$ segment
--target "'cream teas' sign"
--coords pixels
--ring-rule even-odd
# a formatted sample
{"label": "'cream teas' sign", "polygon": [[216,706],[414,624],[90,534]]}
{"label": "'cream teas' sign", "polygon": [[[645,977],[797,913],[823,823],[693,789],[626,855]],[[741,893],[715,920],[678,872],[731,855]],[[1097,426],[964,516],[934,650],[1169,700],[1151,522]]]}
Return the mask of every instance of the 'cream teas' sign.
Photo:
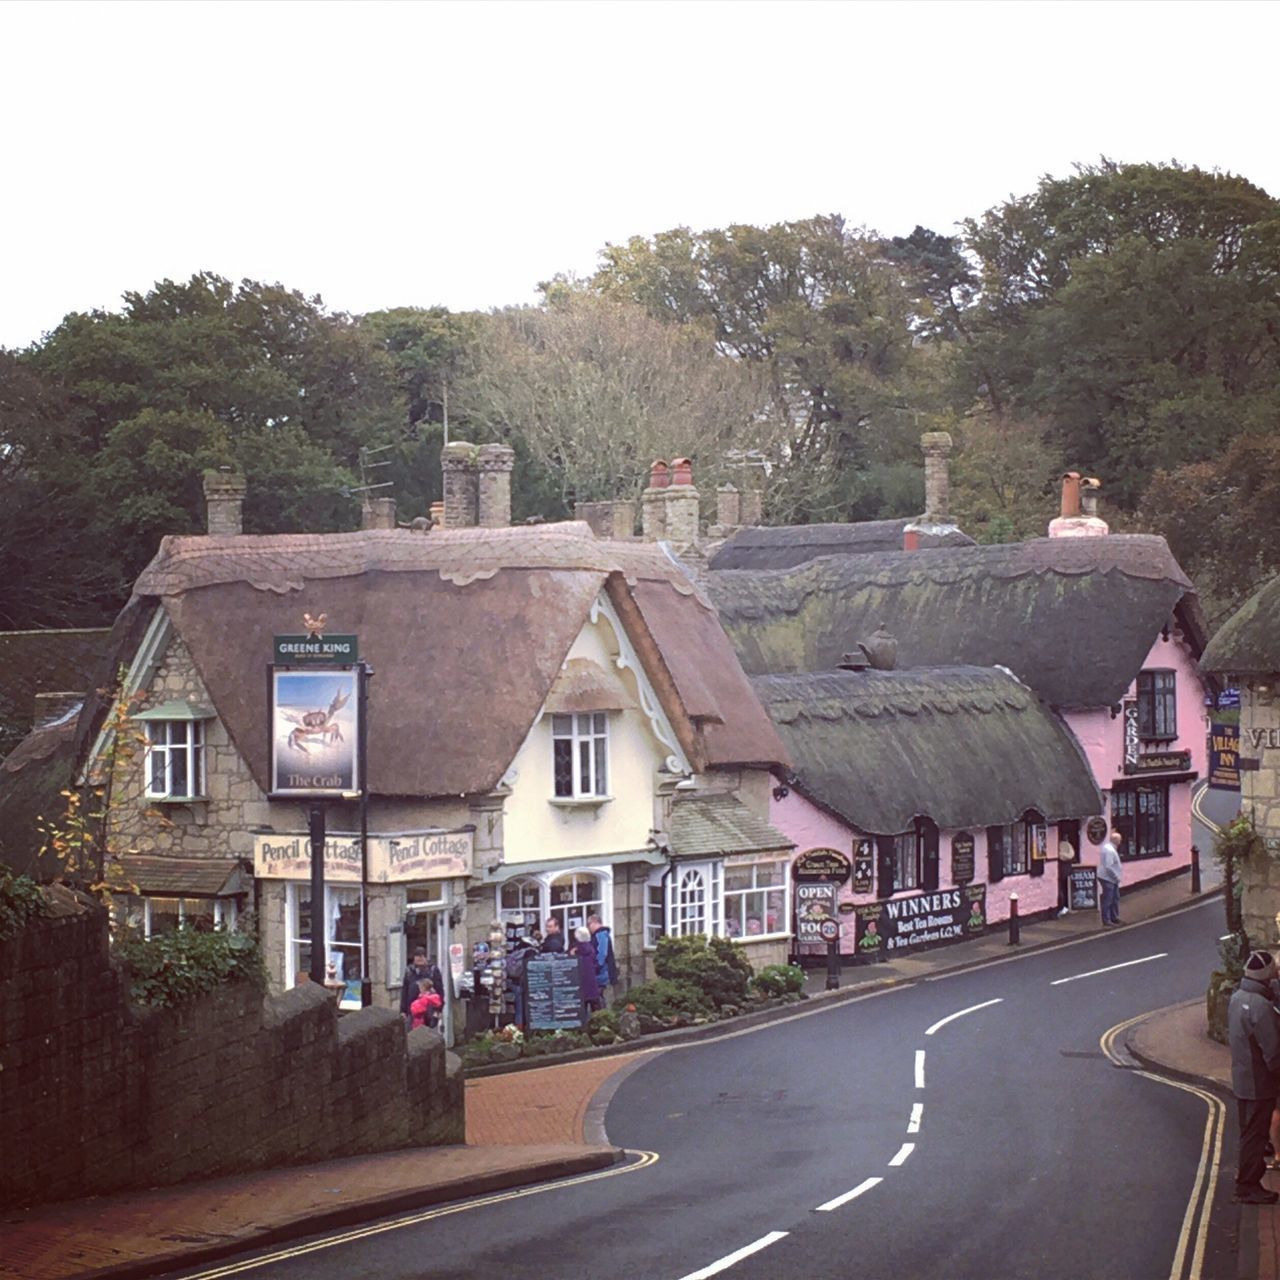
{"label": "'cream teas' sign", "polygon": [[[465,876],[471,873],[473,834],[470,830],[368,837],[369,883],[394,883]],[[310,877],[310,843],[307,834],[256,835],[254,842],[254,871],[258,878],[304,880]],[[328,836],[325,843],[325,879],[330,883],[360,883],[361,873],[359,838],[349,835]]]}

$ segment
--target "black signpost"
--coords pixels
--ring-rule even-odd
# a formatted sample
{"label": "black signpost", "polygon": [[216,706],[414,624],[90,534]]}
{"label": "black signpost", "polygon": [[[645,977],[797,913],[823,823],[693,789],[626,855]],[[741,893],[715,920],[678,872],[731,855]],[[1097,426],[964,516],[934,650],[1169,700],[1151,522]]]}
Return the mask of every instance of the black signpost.
{"label": "black signpost", "polygon": [[532,1030],[549,1030],[579,1028],[584,1025],[584,1008],[581,984],[581,972],[577,958],[567,958],[549,955],[530,957],[525,966],[525,991],[527,1027]]}

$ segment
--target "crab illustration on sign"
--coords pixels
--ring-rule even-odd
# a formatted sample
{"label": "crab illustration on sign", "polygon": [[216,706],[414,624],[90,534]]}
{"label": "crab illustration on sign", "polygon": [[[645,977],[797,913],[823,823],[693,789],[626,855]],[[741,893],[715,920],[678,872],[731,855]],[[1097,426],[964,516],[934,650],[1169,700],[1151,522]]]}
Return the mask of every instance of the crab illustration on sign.
{"label": "crab illustration on sign", "polygon": [[282,707],[279,714],[295,726],[287,737],[288,745],[306,754],[311,754],[305,744],[307,740],[318,741],[326,746],[344,741],[340,726],[335,720],[336,715],[349,701],[350,695],[339,688],[330,703],[327,711],[313,710],[299,713]]}

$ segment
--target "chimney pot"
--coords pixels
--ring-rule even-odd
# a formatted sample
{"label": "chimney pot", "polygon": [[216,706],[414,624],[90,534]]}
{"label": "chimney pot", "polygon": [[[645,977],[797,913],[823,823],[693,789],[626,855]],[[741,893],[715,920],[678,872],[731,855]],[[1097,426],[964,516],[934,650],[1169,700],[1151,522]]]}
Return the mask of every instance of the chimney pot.
{"label": "chimney pot", "polygon": [[243,501],[248,487],[244,476],[227,468],[205,470],[203,477],[203,490],[206,501],[207,533],[212,536],[234,536],[243,533]]}
{"label": "chimney pot", "polygon": [[672,463],[672,483],[676,485],[693,485],[692,463],[689,458],[675,458]]}
{"label": "chimney pot", "polygon": [[665,489],[670,483],[670,470],[664,460],[659,459],[652,462],[650,470],[649,487],[655,489]]}
{"label": "chimney pot", "polygon": [[1064,519],[1079,517],[1081,513],[1080,501],[1081,477],[1079,473],[1070,470],[1062,475],[1060,516]]}

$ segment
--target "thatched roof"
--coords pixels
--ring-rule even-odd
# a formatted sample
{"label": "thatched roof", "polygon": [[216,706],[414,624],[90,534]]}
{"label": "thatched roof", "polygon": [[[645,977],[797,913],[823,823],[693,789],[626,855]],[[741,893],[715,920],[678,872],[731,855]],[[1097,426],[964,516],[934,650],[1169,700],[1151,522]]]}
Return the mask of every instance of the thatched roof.
{"label": "thatched roof", "polygon": [[962,666],[904,671],[833,672],[753,678],[752,684],[775,722],[795,762],[793,784],[807,797],[869,835],[907,831],[917,816],[929,817],[941,828],[965,828],[1009,823],[1031,809],[1047,820],[1092,816],[1102,810],[1102,801],[1079,745],[1056,715],[1042,705],[1032,691],[1003,671]]}
{"label": "thatched roof", "polygon": [[110,632],[108,628],[54,629],[0,632],[0,758],[33,727],[33,708],[36,693],[69,691],[84,693],[88,691],[90,676],[107,650]]}
{"label": "thatched roof", "polygon": [[1017,544],[824,557],[788,571],[715,571],[702,579],[748,673],[819,671],[835,669],[843,655],[882,624],[897,639],[899,668],[964,664],[1007,667],[1052,706],[1064,708],[1108,707],[1121,699],[1163,628],[1175,622],[1197,656],[1204,645],[1204,623],[1194,589],[1160,536],[1114,535],[1102,538],[1045,538]]}
{"label": "thatched roof", "polygon": [[[162,606],[194,659],[218,715],[262,788],[268,785],[269,752],[264,693],[273,635],[301,632],[303,612],[328,615],[331,632],[359,634],[360,653],[376,671],[370,686],[369,785],[374,794],[405,796],[464,795],[495,788],[550,692],[574,640],[602,590],[617,610],[694,768],[773,763],[786,756],[771,723],[754,697],[711,606],[660,547],[597,541],[584,523],[526,528],[443,530],[426,536],[408,531],[365,531],[347,534],[168,538],[140,577],[124,616]],[[81,731],[89,732],[103,709],[93,707]]]}
{"label": "thatched roof", "polygon": [[[841,523],[745,528],[732,535],[712,556],[710,566],[713,570],[732,569],[776,569],[793,567],[818,557],[833,554],[862,554],[903,550],[905,528],[920,519],[898,519]],[[921,548],[973,545],[973,539],[955,527],[945,532],[920,531]]]}
{"label": "thatched roof", "polygon": [[1215,674],[1248,676],[1267,675],[1280,671],[1280,577],[1276,577],[1256,591],[1223,625],[1208,644],[1202,657],[1202,669]]}

